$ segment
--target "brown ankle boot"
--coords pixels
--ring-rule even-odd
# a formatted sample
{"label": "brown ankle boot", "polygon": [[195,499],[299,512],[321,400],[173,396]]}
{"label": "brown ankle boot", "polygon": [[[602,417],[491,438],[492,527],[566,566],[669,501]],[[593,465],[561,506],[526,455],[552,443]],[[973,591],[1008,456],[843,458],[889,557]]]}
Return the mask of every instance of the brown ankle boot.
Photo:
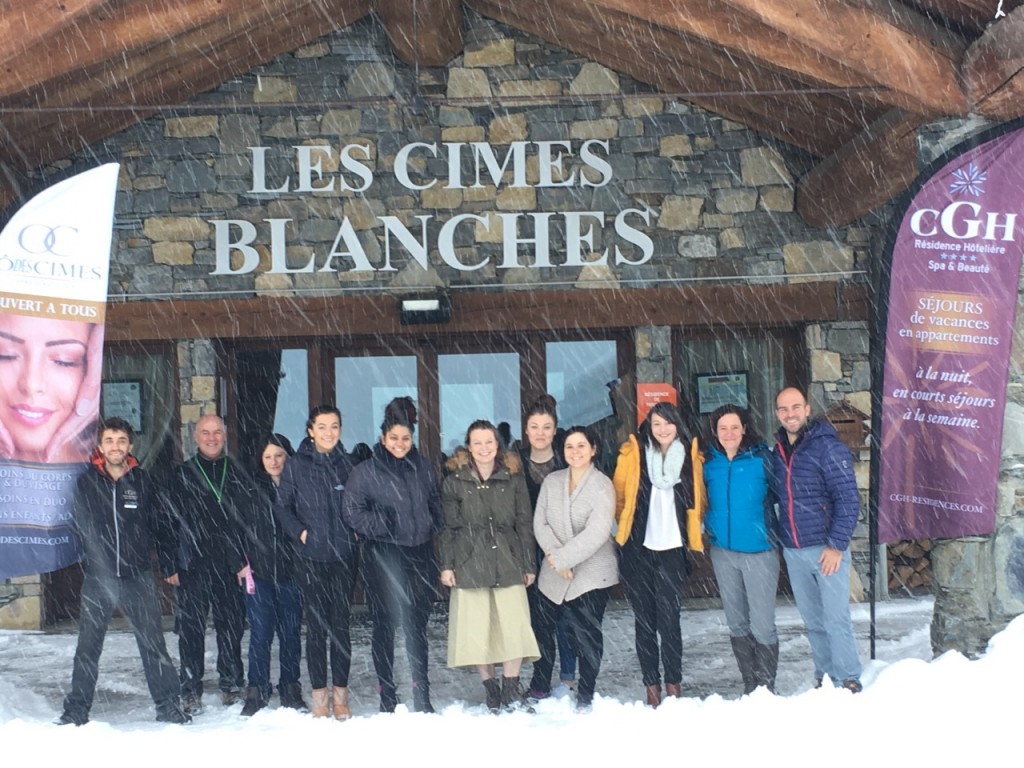
{"label": "brown ankle boot", "polygon": [[646,704],[652,708],[656,708],[661,704],[662,698],[661,688],[660,684],[646,686]]}
{"label": "brown ankle boot", "polygon": [[328,689],[326,688],[313,689],[311,695],[312,701],[311,712],[313,717],[320,718],[328,717],[329,713],[329,696]]}
{"label": "brown ankle boot", "polygon": [[343,721],[351,718],[351,712],[349,706],[348,687],[333,687],[333,713],[336,720]]}
{"label": "brown ankle boot", "polygon": [[682,698],[681,683],[666,683],[665,690],[666,697]]}

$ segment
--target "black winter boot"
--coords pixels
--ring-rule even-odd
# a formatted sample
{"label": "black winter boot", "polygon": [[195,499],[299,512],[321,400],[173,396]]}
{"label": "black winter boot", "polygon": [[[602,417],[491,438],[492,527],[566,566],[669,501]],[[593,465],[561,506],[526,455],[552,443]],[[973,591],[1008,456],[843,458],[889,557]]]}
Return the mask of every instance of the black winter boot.
{"label": "black winter boot", "polygon": [[748,635],[738,637],[734,636],[730,637],[733,650],[743,681],[745,695],[753,692],[756,688],[758,683],[755,677],[754,667],[755,663],[755,648],[757,644],[753,637]]}
{"label": "black winter boot", "polygon": [[158,705],[156,709],[156,721],[159,722],[184,725],[192,722],[191,716],[183,711],[177,701],[172,701]]}
{"label": "black winter boot", "polygon": [[522,711],[533,715],[536,711],[531,707],[526,698],[526,695],[521,685],[520,677],[502,677],[501,705],[506,712]]}
{"label": "black winter boot", "polygon": [[282,687],[279,686],[280,707],[299,710],[307,710],[308,708],[302,697],[302,689],[300,684],[296,682],[286,684]]}
{"label": "black winter boot", "polygon": [[771,693],[775,693],[775,682],[778,664],[779,652],[779,645],[777,641],[771,644],[756,643],[754,653],[754,672],[755,684],[767,688]]}
{"label": "black winter boot", "polygon": [[412,686],[414,711],[420,713],[429,713],[431,714],[435,712],[430,700],[430,687],[428,681],[413,681]]}
{"label": "black winter boot", "polygon": [[266,706],[266,702],[258,687],[250,686],[245,691],[243,701],[243,707],[240,714],[244,717],[251,717],[256,714],[259,710]]}
{"label": "black winter boot", "polygon": [[491,712],[496,714],[501,710],[502,704],[502,689],[501,682],[495,678],[490,678],[483,681],[486,693],[486,706]]}
{"label": "black winter boot", "polygon": [[386,685],[380,684],[378,687],[380,694],[380,712],[385,713],[394,713],[399,702],[394,684]]}

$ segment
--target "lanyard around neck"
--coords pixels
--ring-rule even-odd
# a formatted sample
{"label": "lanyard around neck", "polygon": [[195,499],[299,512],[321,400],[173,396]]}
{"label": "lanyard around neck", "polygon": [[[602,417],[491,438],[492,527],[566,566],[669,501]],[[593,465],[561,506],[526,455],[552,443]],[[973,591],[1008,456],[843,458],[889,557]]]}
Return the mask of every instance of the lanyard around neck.
{"label": "lanyard around neck", "polygon": [[211,491],[215,496],[219,504],[221,501],[226,479],[227,466],[228,462],[225,456],[223,460],[223,465],[219,488],[214,487],[214,486],[204,469],[201,463],[197,456],[195,463]]}

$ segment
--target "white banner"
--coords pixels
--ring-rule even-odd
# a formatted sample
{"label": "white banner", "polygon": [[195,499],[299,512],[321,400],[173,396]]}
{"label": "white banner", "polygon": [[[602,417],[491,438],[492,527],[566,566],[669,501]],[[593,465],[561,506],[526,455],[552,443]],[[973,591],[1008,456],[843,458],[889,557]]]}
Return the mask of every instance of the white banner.
{"label": "white banner", "polygon": [[68,179],[38,194],[17,212],[0,234],[0,578],[49,572],[74,562],[78,556],[71,523],[71,503],[74,484],[95,446],[95,425],[98,418],[105,312],[112,227],[119,166],[110,163]]}

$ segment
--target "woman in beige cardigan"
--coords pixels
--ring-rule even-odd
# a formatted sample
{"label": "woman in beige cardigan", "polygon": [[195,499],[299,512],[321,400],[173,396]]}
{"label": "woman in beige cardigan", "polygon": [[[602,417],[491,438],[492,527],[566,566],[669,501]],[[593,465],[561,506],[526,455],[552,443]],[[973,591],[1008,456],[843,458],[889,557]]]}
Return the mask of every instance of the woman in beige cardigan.
{"label": "woman in beige cardigan", "polygon": [[615,548],[611,536],[615,510],[615,492],[611,481],[593,465],[598,449],[597,439],[590,427],[569,428],[565,436],[564,453],[568,468],[551,473],[542,483],[534,517],[534,534],[545,556],[538,579],[537,614],[533,620],[541,656],[535,667],[534,679],[550,683],[555,654],[555,626],[563,610],[567,612],[580,671],[576,708],[585,710],[591,707],[603,652],[602,622],[610,587],[619,582]]}

